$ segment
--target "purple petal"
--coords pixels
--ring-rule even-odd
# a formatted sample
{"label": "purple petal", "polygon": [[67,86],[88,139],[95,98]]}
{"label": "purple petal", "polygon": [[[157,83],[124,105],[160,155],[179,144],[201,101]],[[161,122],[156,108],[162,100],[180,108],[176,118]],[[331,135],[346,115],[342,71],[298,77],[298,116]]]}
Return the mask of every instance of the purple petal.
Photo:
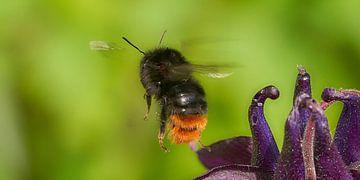
{"label": "purple petal", "polygon": [[356,161],[360,161],[360,92],[353,90],[337,90],[330,88],[326,88],[328,89],[324,89],[322,96],[323,100],[327,102],[340,101],[344,103],[344,106],[335,132],[334,141],[339,151],[342,156],[344,161],[347,165],[352,163]]}
{"label": "purple petal", "polygon": [[[311,96],[311,90],[310,75],[308,74],[303,66],[299,65],[298,68],[298,75],[296,81],[295,90],[293,99],[294,105],[295,105],[296,98],[302,94],[307,94],[310,98]],[[300,119],[300,129],[301,135],[303,135],[306,124],[310,116],[310,110],[307,108],[301,108],[303,109],[299,109]]]}
{"label": "purple petal", "polygon": [[198,157],[202,164],[209,169],[219,166],[234,164],[239,164],[250,165],[251,161],[252,147],[252,137],[239,136],[241,137],[237,137],[219,141],[209,146],[210,150],[206,148],[203,148],[198,151],[197,152]]}
{"label": "purple petal", "polygon": [[227,165],[225,166],[221,166],[210,170],[210,171],[203,175],[199,177],[198,177],[194,179],[201,180],[222,180],[233,179],[256,180],[256,172],[260,174],[259,168],[253,166],[245,165]]}
{"label": "purple petal", "polygon": [[[312,112],[311,116],[307,124],[306,130],[304,136],[304,141],[306,141],[308,132],[312,132],[311,129],[314,129],[315,133],[313,140],[313,148],[314,161],[316,172],[316,177],[320,179],[326,179],[330,178],[337,179],[352,179],[352,178],[335,145],[332,141],[328,125],[328,122],[321,107],[313,100],[308,100],[305,105],[310,108]],[[306,169],[307,167],[306,159],[306,155],[304,152],[305,164]],[[303,148],[306,149],[309,144],[305,143]]]}
{"label": "purple petal", "polygon": [[304,161],[301,144],[302,140],[302,137],[300,129],[300,117],[299,110],[301,111],[305,107],[299,107],[301,101],[305,99],[310,97],[306,94],[302,94],[304,95],[299,96],[296,101],[292,111],[291,111],[289,116],[286,122],[285,129],[285,133],[283,147],[281,153],[280,158],[275,171],[275,176],[274,174],[275,179],[305,179],[305,170]]}
{"label": "purple petal", "polygon": [[279,151],[275,141],[272,133],[264,116],[263,106],[266,99],[268,98],[275,99],[279,97],[279,92],[277,88],[273,86],[267,86],[261,90],[255,95],[249,108],[249,122],[251,129],[253,140],[252,166],[257,166],[262,169],[266,171],[270,172],[274,171],[275,165],[279,156]]}

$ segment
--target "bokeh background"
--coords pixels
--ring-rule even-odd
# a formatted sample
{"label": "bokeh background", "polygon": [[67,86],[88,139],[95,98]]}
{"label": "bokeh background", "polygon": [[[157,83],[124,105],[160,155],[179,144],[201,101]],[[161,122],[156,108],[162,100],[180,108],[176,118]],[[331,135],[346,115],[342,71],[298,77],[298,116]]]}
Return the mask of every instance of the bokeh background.
{"label": "bokeh background", "polygon": [[[0,14],[0,179],[8,180],[25,179],[67,180],[130,179],[191,179],[205,172],[205,168],[199,163],[195,154],[185,145],[167,145],[171,150],[170,154],[160,151],[157,140],[159,107],[154,104],[148,121],[143,120],[146,106],[143,97],[144,91],[139,81],[139,61],[142,55],[120,39],[125,36],[142,49],[146,50],[156,47],[163,31],[168,30],[162,45],[178,49],[192,62],[198,64],[232,64],[234,74],[226,79],[211,79],[201,76],[197,76],[206,90],[209,107],[209,123],[202,136],[203,144],[209,144],[222,139],[240,135],[250,135],[247,119],[247,111],[253,95],[262,87],[272,84],[280,88],[281,96],[277,101],[268,100],[265,106],[266,116],[281,149],[282,144],[283,126],[291,106],[298,63],[304,65],[312,76],[313,96],[319,100],[323,88],[328,87],[360,89],[360,1],[352,0],[302,1],[298,0],[256,1],[238,1],[192,0],[174,1],[158,0],[154,1],[84,0],[19,0],[15,1],[1,1]],[[105,53],[91,51],[88,45],[90,40],[103,40],[115,42],[121,47],[121,51]],[[342,107],[339,102],[326,111],[333,132]]]}

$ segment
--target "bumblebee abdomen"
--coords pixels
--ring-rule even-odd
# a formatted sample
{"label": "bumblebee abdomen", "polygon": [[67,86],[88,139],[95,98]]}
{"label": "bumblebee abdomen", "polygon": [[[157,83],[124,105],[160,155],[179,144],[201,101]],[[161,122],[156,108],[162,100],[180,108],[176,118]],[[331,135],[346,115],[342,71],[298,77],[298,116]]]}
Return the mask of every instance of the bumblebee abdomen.
{"label": "bumblebee abdomen", "polygon": [[205,99],[205,94],[202,88],[196,80],[192,79],[185,82],[182,82],[171,87],[167,92],[167,97],[169,105],[170,113],[170,118],[171,138],[173,143],[178,144],[182,144],[187,143],[198,140],[207,123],[207,103]]}

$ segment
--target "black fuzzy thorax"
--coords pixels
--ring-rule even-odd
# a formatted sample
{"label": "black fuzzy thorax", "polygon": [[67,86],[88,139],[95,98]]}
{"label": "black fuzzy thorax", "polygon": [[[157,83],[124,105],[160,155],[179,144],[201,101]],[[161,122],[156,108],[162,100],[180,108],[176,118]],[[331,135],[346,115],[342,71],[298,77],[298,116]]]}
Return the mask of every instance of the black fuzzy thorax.
{"label": "black fuzzy thorax", "polygon": [[181,53],[176,50],[169,48],[159,48],[151,51],[146,52],[140,63],[140,76],[142,84],[146,91],[147,95],[155,96],[155,98],[165,104],[168,108],[168,113],[173,114],[203,114],[207,113],[207,104],[205,98],[205,92],[199,83],[191,75],[191,70],[184,69],[180,73],[173,68],[185,65],[190,65],[190,64]]}
{"label": "black fuzzy thorax", "polygon": [[[166,83],[179,80],[180,79],[174,77],[172,73],[172,67],[185,64],[189,64],[181,54],[177,51],[173,49],[165,48],[160,48],[152,51],[147,52],[142,59],[140,65],[140,75],[141,81],[148,95],[154,95],[157,97],[159,96],[160,86]],[[190,76],[190,74],[187,75]]]}

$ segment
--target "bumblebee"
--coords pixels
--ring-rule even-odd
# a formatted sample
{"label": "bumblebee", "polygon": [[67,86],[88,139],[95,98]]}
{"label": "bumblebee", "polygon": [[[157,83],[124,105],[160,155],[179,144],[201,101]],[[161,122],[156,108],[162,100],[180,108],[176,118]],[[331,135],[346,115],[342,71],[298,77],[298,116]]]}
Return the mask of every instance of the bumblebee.
{"label": "bumblebee", "polygon": [[194,77],[192,72],[198,72],[213,78],[222,78],[231,74],[218,72],[219,66],[191,64],[180,52],[174,49],[166,47],[159,47],[166,31],[162,34],[158,47],[152,50],[145,52],[140,49],[123,36],[123,39],[142,54],[144,55],[140,62],[140,80],[145,90],[144,98],[147,105],[147,111],[144,117],[146,120],[148,117],[153,97],[159,103],[161,111],[160,114],[160,127],[158,137],[160,148],[167,152],[168,150],[164,144],[164,140],[167,128],[170,130],[170,137],[173,144],[195,144],[200,143],[199,139],[203,130],[204,130],[208,120],[207,116],[208,108],[204,89]]}
{"label": "bumblebee", "polygon": [[140,79],[145,91],[145,97],[148,108],[146,118],[150,110],[152,95],[159,103],[161,108],[160,119],[160,129],[158,137],[161,148],[167,151],[166,147],[164,146],[163,141],[165,134],[167,122],[169,122],[170,132],[172,142],[176,144],[181,144],[193,142],[199,140],[201,133],[204,129],[207,123],[207,116],[206,116],[208,109],[204,91],[202,87],[196,79],[192,75],[189,62],[176,50],[168,48],[159,48],[146,53],[145,52],[140,64]]}

